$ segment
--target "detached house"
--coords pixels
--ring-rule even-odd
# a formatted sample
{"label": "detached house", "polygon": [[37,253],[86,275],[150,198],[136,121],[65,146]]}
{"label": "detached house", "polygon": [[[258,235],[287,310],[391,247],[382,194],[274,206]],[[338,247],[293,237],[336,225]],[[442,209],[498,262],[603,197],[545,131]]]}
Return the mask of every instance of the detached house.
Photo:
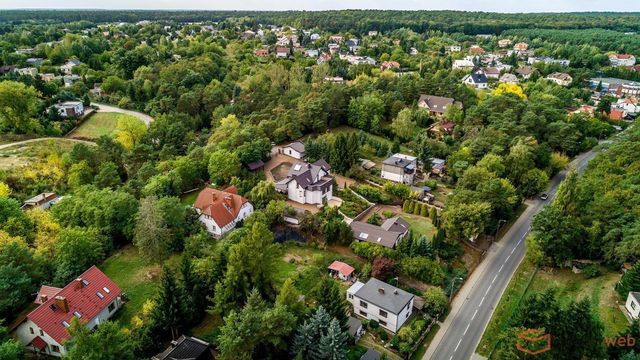
{"label": "detached house", "polygon": [[514,74],[508,73],[506,73],[500,77],[499,82],[502,83],[512,84],[516,84],[518,83],[518,79]]}
{"label": "detached house", "polygon": [[54,105],[54,107],[60,116],[65,117],[81,117],[84,113],[84,104],[80,101],[68,101]]}
{"label": "detached house", "polygon": [[193,206],[199,215],[198,219],[206,226],[208,232],[218,238],[235,228],[237,223],[252,214],[254,209],[252,204],[245,198],[237,194],[237,189],[233,186],[223,190],[219,190],[207,187],[200,192]]}
{"label": "detached house", "polygon": [[71,59],[66,62],[66,63],[61,66],[60,65],[60,69],[64,74],[68,75],[72,74],[72,69],[76,66],[80,64],[80,61],[76,59]]}
{"label": "detached house", "polygon": [[516,74],[522,77],[523,79],[527,80],[531,77],[533,73],[537,71],[537,69],[530,66],[522,66],[515,70]]}
{"label": "detached house", "polygon": [[305,144],[300,141],[296,141],[287,145],[282,148],[282,153],[296,159],[303,159],[305,155]]}
{"label": "detached house", "polygon": [[511,45],[512,43],[513,42],[509,39],[502,39],[498,41],[498,46],[502,48],[505,48]]}
{"label": "detached house", "polygon": [[415,296],[405,291],[372,277],[366,284],[358,281],[351,286],[347,291],[347,299],[353,306],[353,314],[369,320],[375,320],[381,326],[395,334],[404,323],[408,320],[412,313],[414,300]]}
{"label": "detached house", "polygon": [[467,75],[461,80],[465,84],[470,85],[477,89],[488,89],[488,82],[487,77],[483,70],[478,69]]}
{"label": "detached house", "polygon": [[612,66],[631,66],[635,65],[636,60],[635,56],[634,56],[630,54],[612,54],[608,56]]}
{"label": "detached house", "polygon": [[418,101],[418,107],[428,110],[430,115],[435,116],[440,116],[444,114],[447,108],[451,106],[456,106],[462,109],[462,103],[457,101],[452,98],[444,97],[429,95],[421,95]]}
{"label": "detached house", "polygon": [[277,191],[288,194],[287,195],[290,200],[303,204],[323,204],[324,199],[328,201],[332,199],[333,183],[334,179],[330,174],[330,166],[325,160],[321,159],[311,164],[309,163],[298,163],[293,165],[289,170],[287,177],[279,181],[275,185]]}
{"label": "detached house", "polygon": [[41,193],[29,199],[24,201],[23,205],[21,207],[22,210],[27,210],[35,208],[47,209],[62,199],[55,193]]}
{"label": "detached house", "polygon": [[360,221],[352,221],[350,225],[355,241],[363,241],[390,248],[395,248],[400,241],[409,233],[410,225],[405,220],[397,216],[388,219],[381,225],[379,226]]}
{"label": "detached house", "polygon": [[513,48],[516,51],[525,51],[527,50],[529,46],[528,43],[524,42],[520,42],[516,44],[515,44]]}
{"label": "detached house", "polygon": [[286,47],[277,47],[276,50],[276,57],[281,58],[285,58],[289,56],[290,54],[290,49]]}
{"label": "detached house", "polygon": [[414,178],[417,168],[417,159],[416,157],[399,153],[396,153],[383,161],[381,173],[381,178],[392,181],[405,184],[413,184]]}
{"label": "detached house", "polygon": [[635,320],[640,318],[640,292],[629,292],[625,305],[625,307],[628,313],[629,317]]}
{"label": "detached house", "polygon": [[62,289],[48,286],[43,286],[38,293],[34,303],[40,305],[29,314],[17,328],[16,335],[19,341],[29,350],[35,353],[58,357],[68,355],[64,343],[71,339],[68,329],[74,317],[81,320],[87,328],[94,329],[111,317],[122,305],[121,295],[123,291],[97,267],[93,266]]}
{"label": "detached house", "polygon": [[568,86],[572,81],[572,77],[568,74],[566,73],[556,72],[551,74],[550,74],[545,78],[548,80],[552,81],[561,86]]}

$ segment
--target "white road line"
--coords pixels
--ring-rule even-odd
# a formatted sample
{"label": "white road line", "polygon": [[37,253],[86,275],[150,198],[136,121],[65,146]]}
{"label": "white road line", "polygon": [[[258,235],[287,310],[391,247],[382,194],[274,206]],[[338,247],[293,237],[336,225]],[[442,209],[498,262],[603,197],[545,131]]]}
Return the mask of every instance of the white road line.
{"label": "white road line", "polygon": [[454,350],[454,352],[456,352],[462,340],[462,337],[458,342]]}
{"label": "white road line", "polygon": [[485,298],[484,296],[483,296],[479,305],[477,306],[480,307],[481,307]]}
{"label": "white road line", "polygon": [[470,323],[469,323],[466,328],[463,334],[463,335],[467,335],[466,334],[470,326]]}
{"label": "white road line", "polygon": [[453,355],[448,359],[451,360],[453,359]]}
{"label": "white road line", "polygon": [[493,279],[492,281],[492,285],[494,283],[497,277],[497,274],[496,274]]}
{"label": "white road line", "polygon": [[500,273],[503,268],[504,264],[502,266],[501,264],[501,268],[500,266],[498,273],[499,271]]}
{"label": "white road line", "polygon": [[487,289],[485,293],[485,297],[487,295],[491,288],[491,284]]}
{"label": "white road line", "polygon": [[511,255],[508,255],[510,256],[506,256],[508,257],[506,258],[504,263],[506,264],[506,263],[510,258]]}
{"label": "white road line", "polygon": [[516,248],[515,246],[511,251],[510,254],[513,254]]}
{"label": "white road line", "polygon": [[[472,321],[474,319],[478,311],[477,309],[476,309],[471,319]],[[481,300],[484,300],[484,296],[483,299]]]}

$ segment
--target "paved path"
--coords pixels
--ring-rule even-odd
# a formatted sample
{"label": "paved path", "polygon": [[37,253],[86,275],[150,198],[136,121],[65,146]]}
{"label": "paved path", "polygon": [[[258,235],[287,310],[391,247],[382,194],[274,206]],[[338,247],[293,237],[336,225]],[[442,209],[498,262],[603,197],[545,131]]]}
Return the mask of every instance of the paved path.
{"label": "paved path", "polygon": [[[499,301],[511,278],[525,254],[525,247],[524,240],[529,232],[532,219],[543,207],[551,201],[560,183],[566,175],[566,170],[555,176],[552,180],[548,191],[549,199],[545,201],[537,199],[530,201],[528,207],[512,226],[502,239],[491,247],[485,259],[473,273],[457,295],[452,304],[450,314],[441,325],[440,329],[434,338],[423,358],[431,360],[466,360],[471,359],[486,327]],[[597,154],[593,150],[577,156],[571,163],[569,167],[575,167],[579,172],[583,171],[589,161]]]}
{"label": "paved path", "polygon": [[89,145],[95,145],[95,143],[90,141],[69,138],[47,137],[43,137],[45,138],[37,138],[20,141],[0,145],[0,150],[8,148],[19,145],[27,144],[35,142],[43,141],[48,140],[61,140],[72,141]]}
{"label": "paved path", "polygon": [[120,108],[100,103],[91,103],[92,106],[97,106],[98,108],[95,112],[113,112],[125,114],[133,116],[141,120],[148,126],[155,120],[152,117],[146,114],[139,112]]}

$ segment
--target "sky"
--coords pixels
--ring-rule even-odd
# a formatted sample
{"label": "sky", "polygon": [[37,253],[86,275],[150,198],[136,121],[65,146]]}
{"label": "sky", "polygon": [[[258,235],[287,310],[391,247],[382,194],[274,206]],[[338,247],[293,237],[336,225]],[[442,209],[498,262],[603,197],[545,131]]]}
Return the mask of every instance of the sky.
{"label": "sky", "polygon": [[321,10],[344,9],[389,9],[412,10],[458,10],[500,12],[565,12],[588,11],[619,11],[623,12],[640,11],[640,1],[636,0],[615,1],[607,0],[448,0],[299,0],[292,1],[274,0],[108,0],[0,0],[0,9],[29,8],[44,8],[51,9],[55,8],[78,9],[194,9],[217,10]]}

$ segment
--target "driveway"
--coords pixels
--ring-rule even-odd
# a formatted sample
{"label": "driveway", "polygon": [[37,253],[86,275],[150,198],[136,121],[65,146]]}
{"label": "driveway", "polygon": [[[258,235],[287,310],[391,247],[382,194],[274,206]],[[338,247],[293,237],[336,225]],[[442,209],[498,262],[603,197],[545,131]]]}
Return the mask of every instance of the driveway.
{"label": "driveway", "polygon": [[120,108],[104,104],[98,103],[91,103],[92,106],[97,106],[98,108],[95,112],[112,112],[125,114],[136,117],[142,121],[148,126],[155,120],[152,117],[146,114],[139,112]]}

